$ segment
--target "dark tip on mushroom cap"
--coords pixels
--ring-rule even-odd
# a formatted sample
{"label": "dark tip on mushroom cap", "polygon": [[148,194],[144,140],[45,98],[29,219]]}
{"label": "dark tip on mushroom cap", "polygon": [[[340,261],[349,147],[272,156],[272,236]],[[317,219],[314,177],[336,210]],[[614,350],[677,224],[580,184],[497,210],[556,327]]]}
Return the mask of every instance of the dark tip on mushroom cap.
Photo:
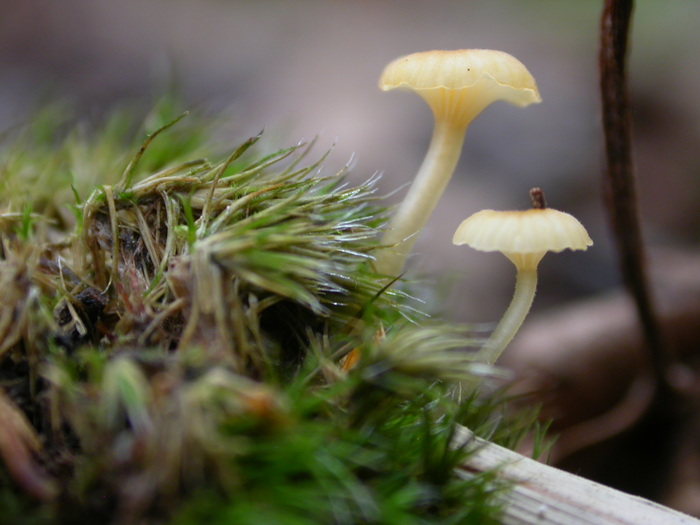
{"label": "dark tip on mushroom cap", "polygon": [[544,209],[547,207],[545,198],[543,190],[539,187],[534,187],[529,191],[533,209]]}

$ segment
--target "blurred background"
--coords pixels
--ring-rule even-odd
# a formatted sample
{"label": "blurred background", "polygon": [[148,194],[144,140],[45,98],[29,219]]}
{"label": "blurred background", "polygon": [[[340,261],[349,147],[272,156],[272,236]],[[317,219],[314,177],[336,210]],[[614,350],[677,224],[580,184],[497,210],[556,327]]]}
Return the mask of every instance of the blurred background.
{"label": "blurred background", "polygon": [[[482,208],[528,208],[528,188],[542,185],[551,206],[571,212],[584,222],[596,244],[589,252],[548,256],[543,263],[540,294],[534,308],[537,312],[567,299],[594,294],[617,285],[619,279],[610,252],[600,201],[602,149],[598,94],[597,55],[600,2],[573,0],[450,1],[174,0],[4,0],[0,22],[0,130],[19,123],[46,99],[70,100],[78,112],[94,117],[117,103],[130,102],[147,110],[160,93],[175,85],[189,110],[230,115],[232,144],[265,128],[278,148],[320,134],[318,154],[337,143],[327,169],[336,169],[354,157],[353,177],[359,181],[382,171],[381,191],[387,194],[411,181],[425,153],[432,128],[432,116],[422,100],[410,93],[381,93],[375,85],[385,64],[400,55],[422,50],[478,47],[505,50],[520,59],[536,77],[544,103],[522,109],[499,102],[488,108],[469,128],[460,166],[438,210],[417,245],[411,268],[428,282],[439,275],[439,303],[430,307],[462,320],[489,322],[498,318],[507,303],[513,282],[511,264],[501,257],[452,246],[451,236],[461,220]],[[700,88],[700,70],[693,66],[700,44],[695,21],[699,19],[700,4],[691,1],[665,4],[650,0],[638,2],[634,24],[631,69],[636,121],[635,138],[645,232],[653,244],[696,243],[700,192],[697,181],[700,108],[694,96]]]}
{"label": "blurred background", "polygon": [[[572,213],[584,223],[596,244],[586,252],[548,255],[541,266],[541,282],[530,330],[538,333],[567,306],[593,301],[586,311],[573,317],[604,325],[617,336],[636,330],[632,308],[621,297],[609,311],[598,307],[619,292],[620,280],[601,203],[602,135],[599,112],[597,59],[601,2],[589,0],[430,0],[264,0],[2,0],[0,19],[0,131],[23,123],[42,102],[67,99],[78,114],[96,119],[116,104],[129,103],[146,111],[161,93],[175,85],[187,110],[228,116],[232,146],[265,127],[268,141],[280,148],[320,134],[317,155],[336,144],[326,169],[329,174],[353,158],[352,178],[358,183],[381,171],[380,191],[397,203],[419,166],[432,132],[432,115],[415,94],[379,91],[376,84],[384,65],[400,55],[431,49],[492,48],[510,52],[525,64],[536,79],[544,102],[522,109],[499,102],[486,109],[469,128],[459,168],[436,213],[417,244],[409,275],[426,284],[417,290],[432,311],[460,321],[494,322],[508,305],[514,282],[513,270],[506,258],[451,245],[452,233],[463,219],[482,208],[528,208],[528,188],[541,185],[551,206]],[[700,233],[700,107],[699,103],[700,2],[638,0],[631,35],[630,77],[634,114],[634,140],[644,233],[660,275],[684,274],[683,289],[697,302],[700,268],[695,253]],[[562,344],[573,331],[565,331],[559,341],[547,333],[549,346],[526,334],[515,341],[513,355]],[[579,322],[584,342],[594,328]],[[614,317],[616,328],[604,324]],[[672,265],[681,260],[684,272]],[[594,373],[593,385],[602,380]]]}

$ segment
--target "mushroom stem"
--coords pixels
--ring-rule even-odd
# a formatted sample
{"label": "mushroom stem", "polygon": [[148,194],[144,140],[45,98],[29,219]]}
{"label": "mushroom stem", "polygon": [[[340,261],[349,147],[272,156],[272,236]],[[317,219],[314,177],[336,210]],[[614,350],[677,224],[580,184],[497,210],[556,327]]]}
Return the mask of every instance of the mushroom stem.
{"label": "mushroom stem", "polygon": [[508,308],[491,335],[477,356],[478,361],[493,364],[498,358],[513,338],[522,324],[530,309],[535,295],[537,283],[537,267],[522,269],[518,267],[514,295]]}
{"label": "mushroom stem", "polygon": [[417,238],[417,234],[425,225],[446,187],[455,169],[460,157],[467,125],[445,120],[436,120],[428,152],[405,198],[400,205],[390,223],[389,228],[382,240],[383,247],[377,254],[374,266],[378,272],[387,275],[398,275],[402,270],[406,260]]}

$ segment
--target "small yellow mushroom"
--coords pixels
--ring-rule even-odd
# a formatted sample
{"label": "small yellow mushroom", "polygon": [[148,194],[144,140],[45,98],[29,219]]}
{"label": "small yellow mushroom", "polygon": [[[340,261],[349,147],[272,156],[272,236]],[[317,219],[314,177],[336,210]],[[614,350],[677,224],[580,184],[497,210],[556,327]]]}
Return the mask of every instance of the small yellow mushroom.
{"label": "small yellow mushroom", "polygon": [[492,365],[516,334],[530,309],[535,294],[537,283],[537,266],[548,251],[560,252],[566,249],[577,250],[585,250],[593,244],[586,230],[578,220],[569,214],[546,207],[540,188],[534,188],[531,192],[534,208],[524,211],[505,211],[483,210],[474,214],[462,222],[454,234],[453,243],[457,245],[466,244],[479,251],[500,251],[515,265],[517,272],[514,296],[506,312],[476,359]]}
{"label": "small yellow mushroom", "polygon": [[408,193],[396,212],[382,241],[384,247],[377,255],[374,269],[386,275],[396,275],[400,273],[419,232],[424,226],[451,178],[460,156],[466,130],[471,121],[493,102],[501,100],[523,107],[541,100],[535,81],[523,64],[512,56],[500,51],[478,49],[446,51],[438,50],[412,54],[393,61],[385,68],[378,85],[384,91],[398,89],[413,91],[422,97],[432,110],[434,117],[434,129],[428,152]]}

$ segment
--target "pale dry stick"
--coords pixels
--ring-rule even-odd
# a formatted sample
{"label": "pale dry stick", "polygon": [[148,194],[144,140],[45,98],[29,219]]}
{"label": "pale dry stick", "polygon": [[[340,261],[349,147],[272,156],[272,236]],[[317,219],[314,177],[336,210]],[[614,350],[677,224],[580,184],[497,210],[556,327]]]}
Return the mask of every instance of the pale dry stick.
{"label": "pale dry stick", "polygon": [[465,447],[473,452],[456,473],[464,477],[469,477],[474,473],[495,472],[500,480],[514,484],[500,496],[502,507],[501,524],[506,525],[641,525],[647,524],[662,525],[700,525],[700,520],[643,498],[634,496],[544,464],[477,437],[468,428],[459,426],[452,445]]}

